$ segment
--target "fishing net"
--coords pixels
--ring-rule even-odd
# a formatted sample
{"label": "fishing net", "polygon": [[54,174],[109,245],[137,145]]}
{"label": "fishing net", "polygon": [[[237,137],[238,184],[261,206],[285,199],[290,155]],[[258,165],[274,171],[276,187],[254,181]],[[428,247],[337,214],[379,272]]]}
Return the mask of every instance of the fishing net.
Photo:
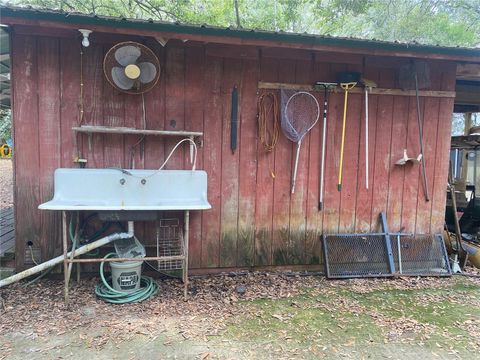
{"label": "fishing net", "polygon": [[315,97],[308,92],[282,89],[281,92],[281,125],[284,135],[290,140],[297,143],[303,139],[303,138],[316,123],[319,117],[319,105]]}
{"label": "fishing net", "polygon": [[301,142],[304,137],[308,132],[317,122],[319,118],[320,112],[319,104],[315,97],[308,92],[282,89],[281,92],[281,125],[284,135],[290,140],[297,143],[297,149],[295,165],[292,181],[292,187],[291,192],[294,193],[295,185]]}

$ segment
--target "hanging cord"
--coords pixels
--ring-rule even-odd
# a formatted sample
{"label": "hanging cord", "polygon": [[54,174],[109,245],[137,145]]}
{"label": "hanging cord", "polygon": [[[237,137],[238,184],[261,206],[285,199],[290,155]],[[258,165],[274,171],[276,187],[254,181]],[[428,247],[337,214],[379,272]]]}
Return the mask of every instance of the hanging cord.
{"label": "hanging cord", "polygon": [[[278,141],[279,137],[279,112],[278,101],[276,95],[272,92],[266,92],[259,96],[257,105],[258,111],[257,117],[258,121],[259,135],[260,141],[267,152],[273,151]],[[273,116],[273,133],[270,132],[267,126],[267,119]],[[270,98],[270,101],[266,100]],[[270,143],[268,142],[270,138]]]}
{"label": "hanging cord", "polygon": [[79,110],[79,116],[80,114],[79,122],[79,126],[83,125],[84,117],[84,90],[83,69],[83,48],[81,45],[80,50],[80,89]]}
{"label": "hanging cord", "polygon": [[144,179],[149,178],[155,175],[164,168],[167,163],[170,159],[173,154],[179,146],[180,145],[184,142],[189,142],[193,145],[194,149],[194,156],[193,165],[191,170],[194,171],[196,170],[197,150],[197,146],[195,142],[189,138],[185,138],[181,140],[180,140],[171,151],[164,162],[160,167],[160,168],[155,171],[149,175],[143,176],[134,175],[133,173],[127,170],[117,167],[109,167],[106,169],[111,169],[118,170],[127,175],[137,178]]}

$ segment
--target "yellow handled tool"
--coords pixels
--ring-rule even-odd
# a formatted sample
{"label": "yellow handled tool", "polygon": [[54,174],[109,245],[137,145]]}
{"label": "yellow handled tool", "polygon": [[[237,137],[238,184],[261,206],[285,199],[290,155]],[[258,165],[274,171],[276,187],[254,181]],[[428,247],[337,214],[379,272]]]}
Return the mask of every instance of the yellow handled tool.
{"label": "yellow handled tool", "polygon": [[347,110],[348,94],[349,90],[353,89],[356,86],[357,82],[350,82],[346,83],[340,83],[341,88],[345,91],[344,104],[343,123],[342,132],[341,145],[340,154],[339,175],[337,187],[338,191],[341,191],[342,183],[342,175],[344,151],[345,136],[346,120]]}

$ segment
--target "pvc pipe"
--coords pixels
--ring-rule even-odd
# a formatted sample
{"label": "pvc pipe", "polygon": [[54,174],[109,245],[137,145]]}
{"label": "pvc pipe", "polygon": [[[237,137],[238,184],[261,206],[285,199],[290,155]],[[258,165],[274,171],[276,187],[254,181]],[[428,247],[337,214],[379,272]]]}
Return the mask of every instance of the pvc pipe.
{"label": "pvc pipe", "polygon": [[[0,288],[15,282],[42,271],[59,264],[64,261],[64,254],[40,264],[36,266],[2,280],[0,280]],[[89,252],[97,248],[112,242],[119,239],[124,239],[131,238],[132,235],[128,233],[115,233],[83,246],[79,248],[74,252],[73,256],[81,255]],[[71,256],[72,252],[68,252],[67,257]]]}
{"label": "pvc pipe", "polygon": [[134,222],[132,221],[128,221],[128,234],[129,234],[131,238],[132,237],[134,236]]}

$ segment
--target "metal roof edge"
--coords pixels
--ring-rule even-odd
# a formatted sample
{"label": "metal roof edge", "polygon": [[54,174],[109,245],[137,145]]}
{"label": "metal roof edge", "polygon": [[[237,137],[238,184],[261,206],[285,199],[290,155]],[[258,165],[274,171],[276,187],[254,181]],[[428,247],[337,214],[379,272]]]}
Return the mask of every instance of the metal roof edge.
{"label": "metal roof edge", "polygon": [[280,43],[297,43],[314,46],[328,46],[369,50],[374,49],[396,52],[402,51],[409,52],[427,53],[449,56],[455,56],[472,57],[474,61],[480,61],[480,48],[450,47],[373,40],[337,37],[321,35],[290,33],[286,32],[276,32],[223,28],[211,26],[173,23],[158,21],[120,18],[79,13],[70,13],[58,10],[15,7],[0,5],[0,13],[2,17],[20,18],[37,21],[49,21],[76,24],[104,26],[114,28],[135,29],[152,31],[176,33],[186,35],[190,34],[199,35],[270,41]]}

